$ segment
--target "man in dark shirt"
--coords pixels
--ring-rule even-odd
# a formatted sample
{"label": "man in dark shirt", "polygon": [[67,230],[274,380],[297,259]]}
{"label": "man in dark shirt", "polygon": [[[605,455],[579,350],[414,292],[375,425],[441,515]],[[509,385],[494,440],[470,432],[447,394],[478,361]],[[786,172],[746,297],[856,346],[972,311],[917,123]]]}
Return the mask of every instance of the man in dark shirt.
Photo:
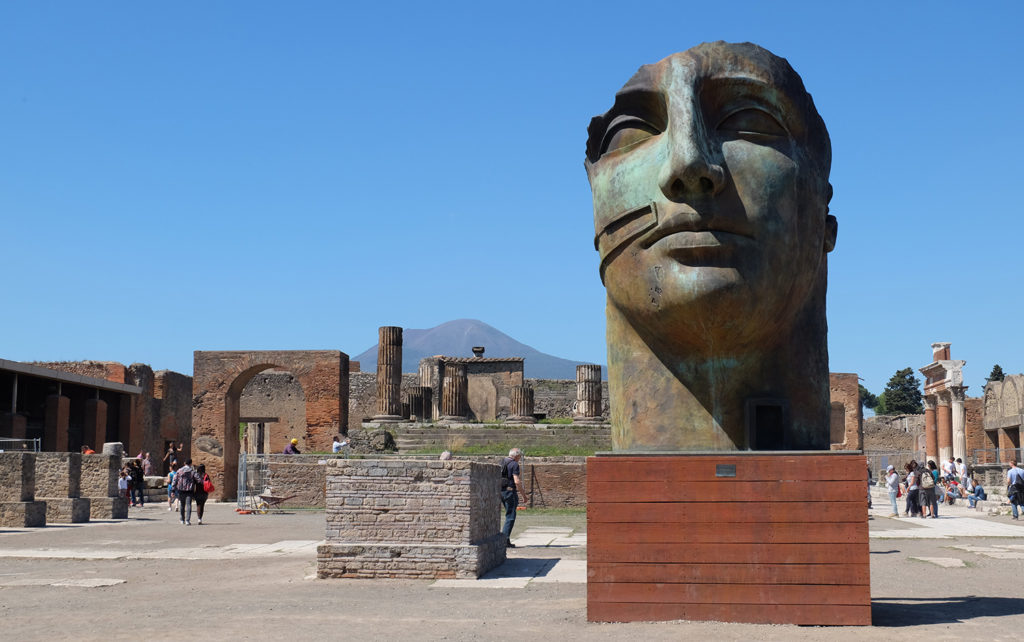
{"label": "man in dark shirt", "polygon": [[301,454],[301,452],[298,448],[298,439],[293,438],[283,451],[284,454]]}
{"label": "man in dark shirt", "polygon": [[509,451],[509,455],[502,461],[501,476],[501,494],[502,502],[505,508],[505,521],[502,531],[505,537],[507,547],[516,547],[509,539],[516,519],[516,513],[519,501],[519,493],[522,493],[524,502],[526,498],[521,479],[521,471],[519,462],[522,458],[522,451],[518,448],[514,448]]}

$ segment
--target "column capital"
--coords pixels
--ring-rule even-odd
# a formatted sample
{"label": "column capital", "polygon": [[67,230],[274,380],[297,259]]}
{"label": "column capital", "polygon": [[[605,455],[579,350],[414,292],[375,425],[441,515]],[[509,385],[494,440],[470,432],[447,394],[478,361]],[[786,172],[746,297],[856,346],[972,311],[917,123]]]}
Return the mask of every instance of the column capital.
{"label": "column capital", "polygon": [[925,395],[922,399],[925,410],[934,410],[936,405],[936,399],[934,395]]}
{"label": "column capital", "polygon": [[950,386],[950,392],[951,398],[953,403],[963,403],[965,399],[965,393],[967,386]]}
{"label": "column capital", "polygon": [[951,401],[951,395],[949,390],[941,390],[936,393],[937,405],[940,406],[949,406]]}

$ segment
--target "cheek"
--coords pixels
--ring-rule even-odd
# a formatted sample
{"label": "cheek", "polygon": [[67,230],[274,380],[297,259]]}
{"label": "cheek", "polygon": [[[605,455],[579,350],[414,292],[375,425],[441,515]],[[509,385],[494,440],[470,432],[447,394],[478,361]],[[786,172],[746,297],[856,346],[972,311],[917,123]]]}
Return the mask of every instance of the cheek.
{"label": "cheek", "polygon": [[797,226],[799,209],[798,188],[798,164],[783,150],[773,147],[753,144],[747,141],[738,140],[726,142],[722,147],[724,160],[747,218],[756,224],[755,233],[760,243],[790,243],[797,240],[801,233]]}
{"label": "cheek", "polygon": [[625,153],[602,158],[594,167],[591,178],[591,185],[594,203],[595,227],[598,232],[619,216],[626,212],[658,199],[656,176],[658,172],[656,168],[660,166],[659,147],[651,143],[643,144]]}

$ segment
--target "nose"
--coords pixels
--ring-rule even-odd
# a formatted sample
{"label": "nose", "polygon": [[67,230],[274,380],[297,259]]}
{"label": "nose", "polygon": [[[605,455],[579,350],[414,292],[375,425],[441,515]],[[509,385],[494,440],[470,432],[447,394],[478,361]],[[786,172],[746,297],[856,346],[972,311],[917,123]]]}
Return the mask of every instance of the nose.
{"label": "nose", "polygon": [[725,171],[721,165],[712,161],[707,143],[698,126],[693,123],[688,123],[670,135],[668,157],[659,177],[661,190],[666,197],[673,201],[684,201],[688,198],[714,196],[721,192],[725,184]]}

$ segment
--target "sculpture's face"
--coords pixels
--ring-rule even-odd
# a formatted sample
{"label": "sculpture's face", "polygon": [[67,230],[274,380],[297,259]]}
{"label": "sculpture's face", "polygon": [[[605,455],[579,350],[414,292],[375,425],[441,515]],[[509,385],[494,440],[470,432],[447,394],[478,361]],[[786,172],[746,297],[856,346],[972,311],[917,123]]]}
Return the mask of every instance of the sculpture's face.
{"label": "sculpture's face", "polygon": [[824,273],[824,257],[835,242],[835,220],[827,215],[828,136],[796,74],[782,60],[755,46],[718,43],[697,47],[642,68],[617,95],[614,108],[591,123],[587,166],[593,192],[602,275],[611,303],[654,338],[672,343],[675,336],[724,348],[764,340],[790,324]]}

